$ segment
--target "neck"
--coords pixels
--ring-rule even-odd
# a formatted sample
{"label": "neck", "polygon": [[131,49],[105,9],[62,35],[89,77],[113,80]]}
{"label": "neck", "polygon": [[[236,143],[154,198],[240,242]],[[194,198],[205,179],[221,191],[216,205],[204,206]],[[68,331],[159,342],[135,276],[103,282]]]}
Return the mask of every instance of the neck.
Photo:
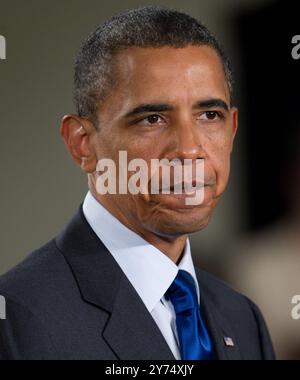
{"label": "neck", "polygon": [[134,231],[136,232],[152,245],[154,246],[162,252],[174,262],[175,264],[179,264],[183,254],[187,239],[187,235],[183,235],[171,240],[160,236],[155,234],[148,231],[139,231],[141,232]]}
{"label": "neck", "polygon": [[183,235],[175,237],[165,236],[160,235],[153,232],[144,228],[141,224],[135,223],[124,216],[124,215],[120,210],[116,208],[114,203],[110,202],[106,197],[100,197],[92,188],[90,190],[95,199],[100,203],[115,217],[123,224],[130,229],[139,235],[145,240],[152,245],[162,252],[168,257],[176,264],[179,263],[183,254],[185,246],[187,239],[187,235]]}

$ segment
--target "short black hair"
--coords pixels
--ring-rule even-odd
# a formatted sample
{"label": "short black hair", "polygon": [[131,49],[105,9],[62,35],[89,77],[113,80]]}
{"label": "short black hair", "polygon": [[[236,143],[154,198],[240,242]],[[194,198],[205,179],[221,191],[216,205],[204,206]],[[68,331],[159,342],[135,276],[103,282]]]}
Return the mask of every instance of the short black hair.
{"label": "short black hair", "polygon": [[230,94],[232,100],[232,72],[230,63],[221,46],[212,33],[201,23],[189,15],[175,10],[152,6],[147,6],[130,10],[112,17],[99,26],[86,40],[81,47],[75,63],[74,88],[74,100],[78,115],[90,119],[96,127],[98,109],[108,92],[112,90],[116,80],[114,69],[117,53],[124,49],[131,47],[158,47],[169,46],[178,48],[190,45],[207,45],[213,48],[218,54],[222,62]]}

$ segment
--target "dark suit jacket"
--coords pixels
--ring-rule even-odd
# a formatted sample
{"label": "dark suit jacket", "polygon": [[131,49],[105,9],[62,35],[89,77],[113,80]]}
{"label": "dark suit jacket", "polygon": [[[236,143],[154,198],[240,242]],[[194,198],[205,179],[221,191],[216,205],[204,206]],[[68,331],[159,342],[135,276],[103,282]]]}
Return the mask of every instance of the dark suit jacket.
{"label": "dark suit jacket", "polygon": [[[135,290],[114,259],[87,223],[81,207],[71,221],[57,237],[29,255],[25,260],[0,278],[0,294],[6,298],[6,320],[0,320],[0,359],[141,359],[172,360],[174,357],[155,322]],[[217,359],[273,359],[274,355],[269,335],[260,311],[251,301],[204,271],[196,269],[201,293],[201,308],[213,341]],[[233,348],[224,345],[224,336],[231,337],[235,344]]]}

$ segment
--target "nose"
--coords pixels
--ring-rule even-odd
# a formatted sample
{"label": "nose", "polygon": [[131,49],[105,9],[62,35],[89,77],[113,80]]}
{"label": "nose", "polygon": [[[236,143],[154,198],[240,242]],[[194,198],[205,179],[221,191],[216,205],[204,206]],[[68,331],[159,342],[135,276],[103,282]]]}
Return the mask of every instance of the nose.
{"label": "nose", "polygon": [[169,160],[178,159],[183,163],[183,159],[193,159],[205,158],[205,152],[202,145],[201,133],[199,132],[199,128],[193,122],[189,120],[183,120],[177,122],[170,134],[169,141],[169,147],[167,155],[166,155]]}

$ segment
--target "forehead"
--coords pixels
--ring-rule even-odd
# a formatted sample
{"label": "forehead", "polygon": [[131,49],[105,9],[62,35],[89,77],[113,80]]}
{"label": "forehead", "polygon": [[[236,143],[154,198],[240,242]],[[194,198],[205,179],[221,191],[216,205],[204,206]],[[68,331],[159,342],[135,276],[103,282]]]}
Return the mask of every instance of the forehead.
{"label": "forehead", "polygon": [[229,92],[222,63],[220,57],[214,49],[208,46],[189,46],[181,48],[168,47],[148,48],[132,47],[119,52],[117,57],[116,76],[117,84],[112,92],[111,96],[103,103],[104,108],[109,108],[111,112],[120,113],[140,103],[153,102],[166,102],[174,105],[191,104],[202,99],[220,98],[229,103]]}
{"label": "forehead", "polygon": [[225,85],[226,81],[223,66],[220,58],[216,51],[209,46],[204,45],[202,46],[188,46],[181,48],[168,47],[148,48],[143,48],[135,47],[126,49],[119,54],[118,65],[118,73],[121,80],[125,81],[127,85],[131,85],[137,87],[140,85],[151,84],[159,82],[166,85],[179,84],[180,81],[186,81],[186,84],[203,84],[212,86]]}

